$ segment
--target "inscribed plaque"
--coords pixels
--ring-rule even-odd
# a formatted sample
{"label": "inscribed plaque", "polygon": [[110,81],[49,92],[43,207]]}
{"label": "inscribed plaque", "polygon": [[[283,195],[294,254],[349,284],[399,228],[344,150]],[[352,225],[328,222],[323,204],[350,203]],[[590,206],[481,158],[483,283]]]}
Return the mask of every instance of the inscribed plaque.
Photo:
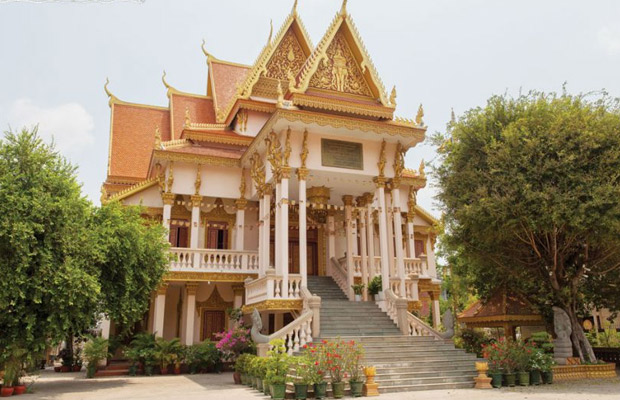
{"label": "inscribed plaque", "polygon": [[321,145],[322,165],[324,166],[363,170],[363,151],[361,143],[326,139],[321,139]]}

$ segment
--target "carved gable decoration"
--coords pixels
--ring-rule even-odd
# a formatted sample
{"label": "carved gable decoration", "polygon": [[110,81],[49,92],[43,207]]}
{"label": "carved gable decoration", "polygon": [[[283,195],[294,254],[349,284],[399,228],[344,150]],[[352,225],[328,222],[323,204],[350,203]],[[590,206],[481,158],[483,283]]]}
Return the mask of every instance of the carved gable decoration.
{"label": "carved gable decoration", "polygon": [[327,58],[320,63],[316,71],[310,80],[309,85],[311,87],[336,91],[369,97],[373,97],[372,93],[369,87],[345,37],[342,32],[338,32],[334,37],[329,46],[326,52]]}
{"label": "carved gable decoration", "polygon": [[210,297],[206,300],[201,302],[196,302],[196,309],[199,310],[203,309],[212,310],[225,310],[233,306],[233,302],[226,302],[220,295],[216,285],[213,290]]}
{"label": "carved gable decoration", "polygon": [[277,79],[283,81],[288,80],[289,75],[289,71],[294,75],[298,74],[306,60],[306,56],[291,26],[282,39],[267,65],[265,76],[269,78]]}

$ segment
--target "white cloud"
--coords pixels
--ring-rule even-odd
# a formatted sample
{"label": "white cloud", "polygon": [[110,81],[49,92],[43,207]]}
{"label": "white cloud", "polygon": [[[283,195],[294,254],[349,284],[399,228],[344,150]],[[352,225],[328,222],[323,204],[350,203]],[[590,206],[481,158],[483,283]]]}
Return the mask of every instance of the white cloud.
{"label": "white cloud", "polygon": [[41,137],[49,141],[53,138],[57,149],[65,154],[76,153],[94,143],[94,137],[93,133],[94,125],[93,117],[89,114],[83,106],[77,103],[69,103],[47,108],[36,105],[29,98],[17,99],[12,105],[9,114],[9,121],[14,130],[20,129],[24,126],[31,127],[38,124]]}
{"label": "white cloud", "polygon": [[620,54],[620,27],[616,26],[611,27],[609,26],[605,26],[598,30],[598,41],[601,46],[610,54]]}

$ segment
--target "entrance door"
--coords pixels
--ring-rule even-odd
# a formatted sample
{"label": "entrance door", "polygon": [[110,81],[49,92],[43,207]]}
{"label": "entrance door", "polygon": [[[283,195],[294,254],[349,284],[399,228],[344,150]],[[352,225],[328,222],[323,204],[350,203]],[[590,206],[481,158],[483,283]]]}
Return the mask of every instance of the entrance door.
{"label": "entrance door", "polygon": [[225,311],[210,310],[206,310],[203,312],[202,325],[202,334],[201,341],[208,340],[215,341],[216,339],[215,334],[224,331],[225,327]]}
{"label": "entrance door", "polygon": [[186,248],[190,246],[188,246],[189,229],[183,222],[171,222],[170,227],[169,240],[172,247]]}
{"label": "entrance door", "polygon": [[225,222],[211,222],[208,224],[213,225],[208,227],[207,236],[207,244],[206,248],[211,249],[228,249],[228,224]]}

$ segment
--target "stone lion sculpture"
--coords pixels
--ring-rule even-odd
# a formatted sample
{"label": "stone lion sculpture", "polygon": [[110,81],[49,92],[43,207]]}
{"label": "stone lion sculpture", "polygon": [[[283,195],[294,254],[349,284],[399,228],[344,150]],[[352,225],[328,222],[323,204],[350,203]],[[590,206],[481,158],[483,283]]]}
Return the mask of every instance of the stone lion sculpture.
{"label": "stone lion sculpture", "polygon": [[269,337],[261,333],[262,327],[263,329],[262,320],[260,314],[255,307],[251,318],[252,320],[251,337],[254,342],[258,344],[263,343],[269,343]]}

